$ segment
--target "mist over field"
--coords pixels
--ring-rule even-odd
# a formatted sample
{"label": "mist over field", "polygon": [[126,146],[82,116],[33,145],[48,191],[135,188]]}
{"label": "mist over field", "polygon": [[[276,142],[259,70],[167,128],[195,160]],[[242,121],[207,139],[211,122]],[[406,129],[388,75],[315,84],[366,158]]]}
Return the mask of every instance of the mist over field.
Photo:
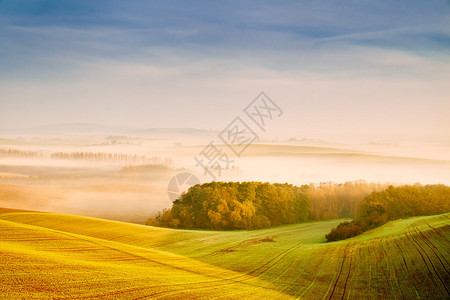
{"label": "mist over field", "polygon": [[[289,183],[299,186],[306,184],[325,182],[342,183],[362,180],[369,182],[398,184],[450,184],[450,161],[444,146],[404,144],[385,144],[354,142],[340,143],[309,138],[293,137],[282,140],[276,137],[264,137],[250,145],[239,158],[217,138],[219,131],[184,129],[123,130],[102,126],[74,124],[22,130],[20,135],[3,138],[0,143],[0,206],[31,210],[75,214],[134,222],[143,224],[151,216],[172,204],[167,193],[168,185],[172,177],[181,172],[191,172],[203,182],[214,180],[194,161],[211,141],[216,141],[233,161],[226,169],[222,170],[216,181],[253,181]],[[86,153],[86,157],[76,157],[75,153]],[[61,128],[68,130],[67,134],[60,132]],[[95,129],[99,131],[89,133],[84,131]]]}
{"label": "mist over field", "polygon": [[226,1],[0,0],[0,299],[418,299],[450,299],[450,254],[450,0],[317,1],[273,0]]}

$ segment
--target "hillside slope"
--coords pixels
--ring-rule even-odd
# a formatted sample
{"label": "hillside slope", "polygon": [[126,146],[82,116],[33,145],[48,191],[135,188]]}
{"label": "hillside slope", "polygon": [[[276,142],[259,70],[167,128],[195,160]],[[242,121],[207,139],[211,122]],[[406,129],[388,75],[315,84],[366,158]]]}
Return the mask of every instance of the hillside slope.
{"label": "hillside slope", "polygon": [[324,235],[340,221],[336,220],[290,225],[261,230],[224,232],[164,229],[76,216],[42,213],[13,212],[0,214],[1,297],[70,297],[85,298],[100,297],[113,298],[119,296],[130,298],[161,296],[167,298],[188,297],[229,298],[252,297],[326,299],[364,297],[379,298],[425,298],[444,299],[450,296],[446,283],[450,282],[448,257],[450,253],[450,214],[399,220],[354,238],[334,243],[325,243]]}

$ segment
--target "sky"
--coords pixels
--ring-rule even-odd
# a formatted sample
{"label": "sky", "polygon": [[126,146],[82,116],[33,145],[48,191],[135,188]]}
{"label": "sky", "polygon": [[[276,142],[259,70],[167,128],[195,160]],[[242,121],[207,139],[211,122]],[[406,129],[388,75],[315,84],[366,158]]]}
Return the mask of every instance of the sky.
{"label": "sky", "polygon": [[450,1],[423,1],[409,0],[375,1],[356,0],[332,1],[131,1],[77,0],[60,1],[0,0],[0,129],[7,130],[56,124],[84,123],[135,128],[190,128],[222,130],[263,90],[285,113],[271,123],[267,133],[278,136],[310,137],[336,140],[350,138],[381,140],[417,139],[450,142]]}

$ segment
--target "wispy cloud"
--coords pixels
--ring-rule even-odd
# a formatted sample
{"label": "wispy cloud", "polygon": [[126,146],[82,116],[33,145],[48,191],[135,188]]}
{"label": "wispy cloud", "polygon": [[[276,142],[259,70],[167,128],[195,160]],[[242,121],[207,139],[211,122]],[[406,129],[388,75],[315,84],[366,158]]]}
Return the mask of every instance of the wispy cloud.
{"label": "wispy cloud", "polygon": [[[433,120],[441,120],[441,111],[448,111],[444,96],[450,92],[445,84],[449,79],[450,7],[446,1],[317,1],[229,1],[220,3],[211,1],[190,1],[188,5],[182,1],[0,1],[0,126],[14,126],[15,119],[22,118],[28,125],[67,121],[115,124],[120,122],[142,127],[184,127],[219,128],[235,110],[239,109],[242,99],[250,99],[260,90],[270,91],[291,106],[294,115],[309,109],[317,121],[342,123],[338,113],[345,114],[350,128],[353,123],[346,110],[363,116],[365,107],[371,107],[373,101],[389,98],[383,91],[383,85],[402,103],[412,103],[411,114],[424,111],[420,101],[431,101],[436,104],[424,117],[430,132],[439,127]],[[293,131],[304,130],[308,123],[298,122],[295,116],[284,120]],[[335,107],[335,115],[325,113],[321,107]],[[374,125],[383,111],[373,111]],[[220,116],[213,116],[217,107],[222,109]],[[312,118],[305,116],[305,120],[317,125]],[[412,127],[414,122],[407,118],[407,125]],[[400,114],[402,107],[393,107]],[[307,103],[305,96],[316,104]],[[377,128],[372,124],[362,128]]]}

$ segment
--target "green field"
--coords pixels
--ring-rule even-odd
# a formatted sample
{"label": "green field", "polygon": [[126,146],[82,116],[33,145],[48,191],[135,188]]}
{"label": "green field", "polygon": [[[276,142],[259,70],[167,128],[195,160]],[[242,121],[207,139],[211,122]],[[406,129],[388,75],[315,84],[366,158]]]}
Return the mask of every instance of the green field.
{"label": "green field", "polygon": [[342,220],[335,220],[289,225],[255,231],[221,231],[177,230],[144,226],[84,217],[46,213],[22,212],[6,212],[0,214],[0,299],[64,298],[88,299],[97,298],[110,298],[142,299],[151,297],[172,298],[221,298],[266,298],[345,299],[349,298],[380,299],[449,298],[450,214],[413,218],[395,221],[351,239],[326,244],[324,236]]}

